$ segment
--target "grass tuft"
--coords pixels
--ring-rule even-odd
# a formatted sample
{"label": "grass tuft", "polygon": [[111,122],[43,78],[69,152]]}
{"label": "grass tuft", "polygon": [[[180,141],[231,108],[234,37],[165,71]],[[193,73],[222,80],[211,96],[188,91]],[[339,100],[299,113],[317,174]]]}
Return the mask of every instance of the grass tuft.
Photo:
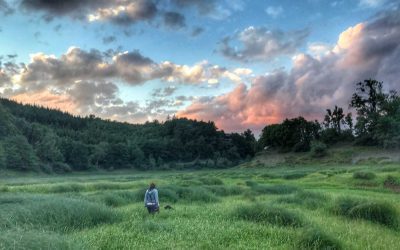
{"label": "grass tuft", "polygon": [[247,205],[238,207],[234,212],[234,216],[238,218],[254,222],[261,223],[266,223],[275,225],[280,226],[285,226],[298,227],[303,225],[302,219],[297,214],[283,208],[277,207],[266,206],[261,204],[255,204],[251,205]]}
{"label": "grass tuft", "polygon": [[[89,228],[102,223],[111,223],[117,221],[118,217],[115,212],[103,205],[94,203],[88,201],[69,198],[65,198],[56,196],[32,195],[27,195],[23,197],[9,197],[8,203],[0,203],[0,228],[12,228],[20,226],[28,227],[41,228],[53,231],[66,232],[85,228]],[[23,198],[22,202],[19,198]]]}
{"label": "grass tuft", "polygon": [[325,204],[328,198],[324,195],[319,193],[307,191],[299,191],[292,196],[286,197],[282,197],[277,200],[278,202],[285,203],[300,205],[302,205],[310,209],[316,209],[322,206]]}
{"label": "grass tuft", "polygon": [[252,191],[254,191],[258,193],[259,194],[288,194],[293,193],[299,190],[297,187],[288,185],[258,185],[252,187]]}
{"label": "grass tuft", "polygon": [[395,208],[391,205],[387,203],[375,201],[370,201],[357,199],[347,198],[339,198],[336,202],[333,208],[334,212],[339,215],[354,219],[362,219],[386,226],[394,229],[398,228],[399,224],[399,216]]}
{"label": "grass tuft", "polygon": [[222,185],[224,184],[222,180],[216,177],[204,177],[199,179],[203,184],[208,185]]}
{"label": "grass tuft", "polygon": [[375,178],[376,178],[376,177],[375,173],[367,171],[358,171],[353,173],[353,177],[354,179],[371,180]]}
{"label": "grass tuft", "polygon": [[319,229],[314,228],[311,228],[304,230],[300,235],[296,244],[296,246],[300,249],[307,249],[318,250],[322,249],[327,250],[337,250],[342,249],[342,247],[339,241],[330,235],[324,232]]}

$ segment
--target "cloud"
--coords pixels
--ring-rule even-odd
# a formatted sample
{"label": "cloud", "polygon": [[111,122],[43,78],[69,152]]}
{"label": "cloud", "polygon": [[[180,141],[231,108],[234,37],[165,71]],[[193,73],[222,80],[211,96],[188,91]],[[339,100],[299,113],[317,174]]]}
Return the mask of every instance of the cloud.
{"label": "cloud", "polygon": [[166,97],[170,96],[176,92],[177,88],[174,86],[168,86],[170,87],[162,88],[158,88],[154,90],[153,91],[152,96],[155,97]]}
{"label": "cloud", "polygon": [[164,13],[164,23],[167,27],[172,28],[182,28],[186,26],[185,19],[185,17],[181,14],[177,12],[170,12],[170,11]]}
{"label": "cloud", "polygon": [[173,0],[171,1],[179,7],[179,8],[192,7],[196,8],[199,13],[202,14],[207,14],[211,13],[215,11],[217,7],[217,1],[215,0]]}
{"label": "cloud", "polygon": [[174,114],[177,108],[185,102],[193,99],[171,98],[178,87],[170,86],[154,91],[151,99],[143,105],[133,102],[125,102],[121,100],[118,85],[139,85],[155,79],[173,84],[216,85],[223,79],[236,83],[240,82],[251,73],[251,69],[239,68],[231,70],[203,61],[191,66],[187,65],[181,65],[166,61],[158,63],[136,51],[121,52],[112,50],[102,52],[98,50],[85,50],[75,47],[71,47],[61,56],[50,55],[43,53],[32,53],[30,63],[15,64],[16,55],[10,55],[0,58],[0,94],[25,103],[32,103],[55,108],[81,115],[95,114],[103,118],[134,122],[144,122],[150,119],[164,119],[168,115]]}
{"label": "cloud", "polygon": [[[235,37],[227,37],[222,40],[219,51],[222,55],[230,59],[244,62],[255,61],[264,61],[271,60],[279,56],[294,54],[300,46],[302,46],[309,33],[309,30],[302,30],[287,32],[279,30],[269,30],[262,27],[258,28],[250,26],[234,36]],[[242,45],[238,48],[231,46],[232,41]]]}
{"label": "cloud", "polygon": [[355,89],[355,83],[370,78],[374,78],[384,82],[387,89],[400,90],[398,65],[400,64],[400,17],[398,9],[381,14],[370,21],[361,23],[347,29],[340,35],[336,45],[329,48],[324,48],[324,53],[318,55],[298,54],[292,58],[293,68],[289,71],[277,70],[265,75],[254,77],[250,86],[239,84],[230,92],[219,96],[196,99],[185,109],[178,112],[177,116],[206,120],[212,120],[216,122],[217,126],[229,131],[236,131],[251,128],[259,132],[265,125],[282,121],[285,117],[290,118],[302,115],[309,119],[321,119],[325,109],[337,105],[347,108],[351,96]]}
{"label": "cloud", "polygon": [[[233,12],[242,10],[245,4],[240,0],[236,0],[232,2],[228,2],[213,0],[171,0],[167,1],[153,0],[70,0],[66,1],[32,0],[19,0],[19,7],[28,14],[37,14],[48,23],[59,17],[68,17],[77,20],[92,22],[97,22],[110,23],[126,27],[133,25],[139,22],[145,22],[156,27],[166,27],[171,29],[182,28],[186,27],[186,19],[184,13],[194,8],[196,15],[217,19],[223,19],[231,15]],[[4,0],[0,0],[0,10],[6,13],[11,10],[8,5]]]}
{"label": "cloud", "polygon": [[129,25],[138,21],[149,21],[155,18],[157,14],[158,9],[155,3],[151,0],[137,0],[133,1],[117,1],[112,5],[102,8],[98,8],[95,12],[88,15],[88,21],[110,21],[117,24],[124,25]]}
{"label": "cloud", "polygon": [[14,9],[11,7],[10,6],[5,0],[0,0],[0,13],[3,13],[5,15],[9,15],[13,13],[14,13]]}
{"label": "cloud", "polygon": [[105,36],[107,37],[103,37],[102,40],[103,44],[107,44],[105,45],[115,42],[117,40],[115,36]]}
{"label": "cloud", "polygon": [[275,6],[271,6],[267,7],[265,11],[266,11],[267,14],[273,18],[277,18],[278,17],[283,13],[283,9],[282,6],[278,6],[274,7]]}
{"label": "cloud", "polygon": [[199,35],[204,32],[204,28],[200,27],[194,27],[191,33],[191,36],[194,37],[198,36]]}
{"label": "cloud", "polygon": [[383,5],[386,1],[387,0],[359,0],[359,6],[369,8],[373,8]]}

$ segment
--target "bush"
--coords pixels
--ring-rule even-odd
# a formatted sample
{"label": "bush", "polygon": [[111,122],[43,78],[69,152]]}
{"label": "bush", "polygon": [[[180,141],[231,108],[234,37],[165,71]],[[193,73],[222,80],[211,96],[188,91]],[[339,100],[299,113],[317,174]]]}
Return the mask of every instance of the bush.
{"label": "bush", "polygon": [[376,178],[376,177],[375,173],[367,171],[358,171],[353,173],[353,178],[356,179],[371,180],[375,178]]}
{"label": "bush", "polygon": [[321,249],[332,250],[337,250],[342,249],[340,242],[336,239],[330,235],[327,234],[318,229],[312,228],[310,228],[303,231],[302,232],[299,237],[296,246],[297,247],[301,249],[310,249],[317,250]]}
{"label": "bush", "polygon": [[348,198],[341,198],[336,201],[332,211],[339,215],[354,219],[363,219],[369,221],[387,226],[393,228],[397,228],[399,224],[399,216],[395,208],[389,204],[375,201],[370,201]]}
{"label": "bush", "polygon": [[328,148],[326,144],[318,141],[313,141],[311,144],[311,155],[316,158],[318,158],[323,157],[327,155],[327,148]]}
{"label": "bush", "polygon": [[52,166],[53,171],[57,173],[67,173],[72,172],[72,171],[71,167],[67,164],[60,162],[55,162],[57,163],[53,163]]}
{"label": "bush", "polygon": [[276,185],[272,186],[262,185],[259,185],[252,187],[252,190],[260,194],[289,194],[298,191],[298,188],[294,186],[284,185]]}
{"label": "bush", "polygon": [[239,207],[235,210],[233,215],[238,218],[254,222],[261,223],[266,223],[281,226],[287,226],[298,227],[303,225],[302,219],[298,215],[283,208],[267,206],[260,204],[256,204],[252,205],[248,205]]}

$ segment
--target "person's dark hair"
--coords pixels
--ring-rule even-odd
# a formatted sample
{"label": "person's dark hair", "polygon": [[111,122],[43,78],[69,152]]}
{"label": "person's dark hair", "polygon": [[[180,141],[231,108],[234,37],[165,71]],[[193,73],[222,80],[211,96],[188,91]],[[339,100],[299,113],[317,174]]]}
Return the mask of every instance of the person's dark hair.
{"label": "person's dark hair", "polygon": [[155,183],[150,183],[149,189],[151,190],[155,188],[156,187]]}

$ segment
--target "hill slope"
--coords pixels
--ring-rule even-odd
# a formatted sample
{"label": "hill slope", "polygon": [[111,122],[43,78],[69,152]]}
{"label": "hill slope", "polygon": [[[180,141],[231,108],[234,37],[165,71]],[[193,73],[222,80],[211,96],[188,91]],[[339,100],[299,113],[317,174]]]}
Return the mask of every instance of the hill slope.
{"label": "hill slope", "polygon": [[23,105],[7,99],[0,99],[0,168],[5,168],[17,170],[37,170],[62,172],[74,170],[85,170],[95,168],[109,169],[132,168],[142,169],[171,168],[182,168],[190,166],[215,168],[231,166],[254,154],[255,139],[249,130],[243,134],[227,134],[223,131],[218,130],[213,122],[207,122],[184,119],[171,119],[161,123],[157,121],[140,124],[131,124],[105,120],[93,116],[85,117],[78,117],[56,110],[30,105]]}

